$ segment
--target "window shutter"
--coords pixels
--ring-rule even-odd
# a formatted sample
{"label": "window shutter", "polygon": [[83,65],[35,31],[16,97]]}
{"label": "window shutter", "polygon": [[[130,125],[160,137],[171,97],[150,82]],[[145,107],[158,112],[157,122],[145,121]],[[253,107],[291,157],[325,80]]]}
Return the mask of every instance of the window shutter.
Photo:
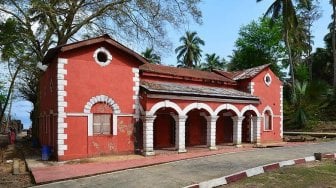
{"label": "window shutter", "polygon": [[96,134],[110,134],[112,133],[111,129],[112,125],[111,116],[110,114],[94,114],[93,123],[93,133]]}

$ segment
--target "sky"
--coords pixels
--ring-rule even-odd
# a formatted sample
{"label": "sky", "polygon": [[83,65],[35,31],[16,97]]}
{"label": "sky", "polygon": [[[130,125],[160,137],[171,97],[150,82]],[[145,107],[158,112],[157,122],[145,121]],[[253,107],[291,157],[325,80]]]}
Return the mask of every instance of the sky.
{"label": "sky", "polygon": [[[237,38],[240,27],[249,24],[252,20],[256,20],[263,15],[263,14],[271,4],[273,0],[265,0],[259,3],[254,0],[204,0],[200,5],[203,15],[203,24],[201,25],[191,23],[178,31],[172,30],[168,32],[168,36],[173,44],[173,49],[162,57],[163,64],[169,65],[176,64],[176,55],[173,50],[179,45],[179,38],[184,35],[185,31],[196,31],[201,39],[205,40],[205,46],[202,47],[204,53],[215,53],[221,57],[223,57],[227,60],[229,60],[228,56],[231,55],[234,48],[234,43]],[[330,16],[332,10],[328,0],[321,0],[320,4],[322,13],[322,17],[314,23],[312,30],[313,35],[315,36],[314,41],[314,49],[317,47],[324,47],[323,38],[328,31],[327,27],[331,20]],[[32,104],[26,101],[20,100],[16,100],[13,104],[12,115],[14,118],[19,119],[23,122],[25,129],[32,125],[29,118],[29,113],[32,107]]]}

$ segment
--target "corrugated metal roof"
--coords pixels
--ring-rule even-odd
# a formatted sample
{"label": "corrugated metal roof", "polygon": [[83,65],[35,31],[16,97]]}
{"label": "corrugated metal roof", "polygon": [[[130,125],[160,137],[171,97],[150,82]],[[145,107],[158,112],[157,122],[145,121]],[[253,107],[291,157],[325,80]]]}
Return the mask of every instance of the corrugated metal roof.
{"label": "corrugated metal roof", "polygon": [[231,79],[222,76],[213,72],[197,70],[194,69],[182,68],[173,67],[161,65],[151,64],[147,63],[149,64],[144,64],[140,66],[140,70],[147,72],[157,73],[165,75],[176,76],[187,78],[193,78],[207,80],[211,80],[224,82],[228,83],[235,84],[235,81]]}
{"label": "corrugated metal roof", "polygon": [[161,93],[187,95],[194,95],[210,97],[231,98],[233,98],[259,100],[259,98],[248,93],[240,91],[230,88],[212,87],[204,86],[189,85],[172,83],[166,82],[142,81],[141,81],[140,86],[150,92],[155,93]]}

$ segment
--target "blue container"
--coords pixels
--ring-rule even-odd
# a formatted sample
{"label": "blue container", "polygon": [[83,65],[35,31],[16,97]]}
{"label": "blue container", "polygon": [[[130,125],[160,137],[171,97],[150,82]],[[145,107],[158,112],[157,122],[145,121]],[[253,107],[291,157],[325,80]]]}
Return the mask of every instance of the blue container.
{"label": "blue container", "polygon": [[49,160],[49,158],[51,154],[51,150],[49,146],[45,145],[43,145],[41,150],[42,156],[42,160],[44,161]]}

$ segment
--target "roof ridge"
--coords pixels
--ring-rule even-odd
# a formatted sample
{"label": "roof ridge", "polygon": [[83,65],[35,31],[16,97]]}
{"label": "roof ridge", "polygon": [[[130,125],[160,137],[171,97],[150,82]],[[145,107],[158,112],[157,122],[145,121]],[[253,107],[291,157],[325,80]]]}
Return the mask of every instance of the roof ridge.
{"label": "roof ridge", "polygon": [[126,53],[127,53],[137,59],[142,63],[144,64],[148,63],[148,60],[133,50],[114,39],[112,38],[107,34],[103,34],[103,35],[83,40],[70,43],[62,45],[57,46],[53,48],[49,49],[47,53],[42,61],[43,64],[48,64],[50,60],[57,56],[59,52],[63,52],[90,45],[102,42],[105,42],[114,47]]}
{"label": "roof ridge", "polygon": [[197,78],[209,80],[220,81],[228,83],[235,83],[235,81],[229,78],[220,75],[214,72],[195,69],[191,69],[185,68],[162,65],[153,64],[147,63],[149,64],[144,64],[139,67],[142,71],[148,72],[157,73],[174,76],[188,77],[193,78]]}
{"label": "roof ridge", "polygon": [[219,70],[215,70],[215,72],[223,76],[228,77],[231,79],[236,80],[240,80],[250,78],[255,76],[261,72],[263,70],[271,65],[271,63],[267,63],[269,64],[258,65],[260,66],[252,67],[247,69],[232,71]]}

